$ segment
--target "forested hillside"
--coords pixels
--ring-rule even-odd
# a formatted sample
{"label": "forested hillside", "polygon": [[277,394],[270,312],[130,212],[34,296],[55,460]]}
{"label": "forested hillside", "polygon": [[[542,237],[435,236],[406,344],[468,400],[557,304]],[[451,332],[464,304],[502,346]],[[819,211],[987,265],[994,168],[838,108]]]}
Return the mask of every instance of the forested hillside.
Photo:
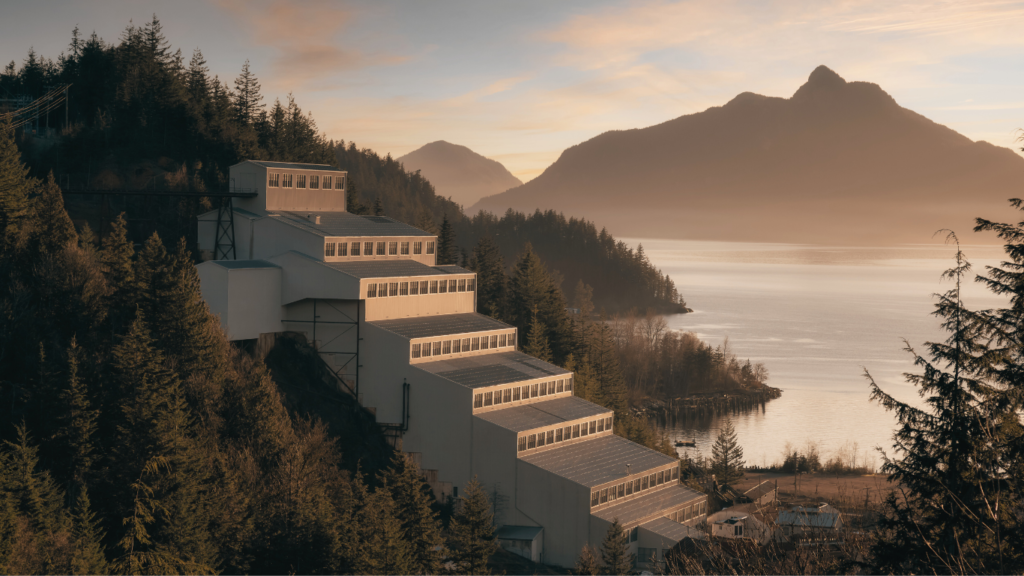
{"label": "forested hillside", "polygon": [[[428,230],[439,230],[445,215],[456,229],[457,254],[470,251],[482,235],[494,236],[508,262],[530,242],[569,289],[579,278],[594,287],[598,306],[612,312],[637,307],[675,313],[684,309],[673,284],[643,258],[589,223],[555,214],[535,215],[510,214],[500,219],[486,214],[468,220],[458,205],[435,194],[434,186],[419,174],[406,172],[398,161],[350,142],[330,141],[290,95],[286,102],[265,103],[259,82],[246,61],[230,83],[210,74],[201,50],[185,55],[171,47],[156,16],[143,26],[128,26],[116,43],[105,42],[94,34],[84,39],[76,28],[66,50],[53,61],[30,51],[20,66],[11,61],[0,74],[0,90],[37,98],[50,86],[70,84],[67,125],[63,125],[63,114],[51,114],[48,125],[60,128],[51,134],[18,131],[18,144],[35,177],[43,178],[52,171],[61,184],[108,188],[202,191],[228,188],[228,166],[248,158],[332,164],[350,172],[349,208],[356,213],[380,212]],[[110,215],[125,211],[129,240],[139,245],[154,231],[166,238],[186,237],[187,246],[195,253],[195,215],[214,206],[207,198],[111,199],[107,207],[94,198],[69,197],[68,210],[77,227],[87,222],[102,236],[107,235]]]}
{"label": "forested hillside", "polygon": [[[267,573],[439,573],[443,558],[457,572],[480,573],[495,546],[487,496],[472,482],[452,510],[440,510],[417,468],[385,443],[371,416],[351,401],[332,400],[333,425],[286,407],[282,376],[290,371],[286,350],[272,349],[273,375],[261,358],[231,346],[201,297],[197,272],[184,241],[166,246],[155,233],[136,251],[119,216],[99,245],[88,228],[78,234],[64,209],[55,181],[29,179],[7,126],[0,126],[0,415],[0,573],[154,574]],[[307,390],[314,379],[300,372],[296,376]]]}

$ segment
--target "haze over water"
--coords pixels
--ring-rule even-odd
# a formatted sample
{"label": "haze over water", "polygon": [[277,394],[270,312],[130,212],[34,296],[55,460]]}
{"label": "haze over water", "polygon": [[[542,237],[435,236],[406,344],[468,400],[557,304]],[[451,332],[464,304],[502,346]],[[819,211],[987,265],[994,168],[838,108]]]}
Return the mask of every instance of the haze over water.
{"label": "haze over water", "polygon": [[[769,402],[764,410],[735,414],[698,421],[672,421],[665,427],[670,439],[697,439],[697,449],[687,449],[691,455],[710,457],[712,445],[725,418],[733,419],[748,464],[764,465],[780,460],[787,441],[798,447],[817,441],[823,461],[845,445],[856,443],[869,462],[880,462],[874,447],[883,446],[890,454],[894,417],[870,399],[864,367],[886,391],[904,401],[921,404],[915,389],[904,380],[903,372],[916,372],[911,355],[904,351],[904,338],[921,353],[925,342],[947,338],[933,313],[936,293],[948,290],[952,284],[939,275],[953,264],[955,248],[941,243],[885,248],[850,248],[801,245],[626,239],[632,247],[642,244],[650,260],[670,276],[694,313],[666,316],[670,329],[692,331],[714,346],[728,340],[729,349],[742,359],[765,363],[770,373],[769,385],[783,389],[782,398]],[[976,274],[999,262],[1003,251],[997,246],[964,246]],[[987,308],[1002,305],[1002,300],[986,291],[971,278],[963,297],[970,308]]]}

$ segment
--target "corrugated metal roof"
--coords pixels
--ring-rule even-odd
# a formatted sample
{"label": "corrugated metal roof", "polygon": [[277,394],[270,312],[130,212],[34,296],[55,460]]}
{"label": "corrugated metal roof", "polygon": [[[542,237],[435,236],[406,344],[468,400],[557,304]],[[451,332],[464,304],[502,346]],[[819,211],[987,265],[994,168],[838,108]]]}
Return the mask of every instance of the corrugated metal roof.
{"label": "corrugated metal roof", "polygon": [[511,329],[511,325],[478,313],[465,313],[375,321],[369,323],[409,339],[446,335],[461,334],[494,330]]}
{"label": "corrugated metal roof", "polygon": [[630,465],[630,475],[640,474],[647,470],[675,463],[676,459],[647,448],[619,436],[612,435],[601,437],[522,457],[522,461],[532,464],[582,485],[592,487],[615,481],[626,477],[626,466]]}
{"label": "corrugated metal roof", "polygon": [[440,265],[436,267],[442,269],[451,274],[456,274],[473,273],[472,271],[457,265]]}
{"label": "corrugated metal roof", "polygon": [[611,410],[574,396],[549,399],[545,401],[486,412],[475,416],[504,428],[517,432],[558,424],[563,422],[596,416],[604,414],[611,415]]}
{"label": "corrugated metal roof", "polygon": [[211,260],[210,262],[227,269],[248,269],[271,268],[279,268],[281,267],[265,260]]}
{"label": "corrugated metal roof", "polygon": [[[656,534],[674,543],[688,537],[695,540],[702,540],[706,539],[706,534],[702,531],[693,527],[681,524],[665,517],[661,517],[650,521],[640,525],[640,527]],[[644,563],[648,559],[638,559]]]}
{"label": "corrugated metal roof", "polygon": [[[323,237],[333,236],[342,237],[398,237],[402,236],[425,237],[431,237],[435,235],[394,219],[386,217],[366,217],[344,212],[314,212],[267,211],[269,215],[279,221]],[[309,219],[309,215],[320,216],[320,224],[316,224]]]}
{"label": "corrugated metal roof", "polygon": [[518,351],[509,352],[485,354],[467,357],[419,363],[414,365],[415,367],[445,378],[455,383],[471,388],[487,387],[552,376],[569,374],[569,371]]}
{"label": "corrugated metal roof", "polygon": [[319,164],[297,163],[269,161],[249,160],[244,161],[249,162],[265,168],[308,170],[325,171],[344,172],[340,169],[329,165]]}
{"label": "corrugated metal roof", "polygon": [[654,518],[689,503],[705,499],[706,495],[694,491],[678,485],[674,485],[620,503],[603,509],[592,512],[593,515],[610,522],[617,518],[621,524],[629,524]]}
{"label": "corrugated metal roof", "polygon": [[383,260],[371,261],[341,262],[322,262],[325,266],[358,278],[383,278],[396,277],[437,276],[449,275],[446,271],[412,260]]}
{"label": "corrugated metal roof", "polygon": [[833,528],[838,524],[840,514],[832,512],[814,512],[784,511],[779,513],[776,524],[781,526],[785,525],[792,526],[802,526],[818,528]]}
{"label": "corrugated metal roof", "polygon": [[543,527],[523,526],[517,526],[507,525],[498,528],[495,534],[498,539],[509,540],[533,541],[543,531]]}

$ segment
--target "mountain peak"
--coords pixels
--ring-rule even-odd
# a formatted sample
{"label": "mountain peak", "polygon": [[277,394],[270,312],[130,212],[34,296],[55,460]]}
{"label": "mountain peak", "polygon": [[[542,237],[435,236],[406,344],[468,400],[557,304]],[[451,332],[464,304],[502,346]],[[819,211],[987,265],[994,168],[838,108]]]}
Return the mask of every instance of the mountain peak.
{"label": "mountain peak", "polygon": [[798,89],[794,96],[796,99],[799,95],[840,88],[844,86],[848,83],[835,72],[826,66],[820,65],[812,71],[806,83]]}

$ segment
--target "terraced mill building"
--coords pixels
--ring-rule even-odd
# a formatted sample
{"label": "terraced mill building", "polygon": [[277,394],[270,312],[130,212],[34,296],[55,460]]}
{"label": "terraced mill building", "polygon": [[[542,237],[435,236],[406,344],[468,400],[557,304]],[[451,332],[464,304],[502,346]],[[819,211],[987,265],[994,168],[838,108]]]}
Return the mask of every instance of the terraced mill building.
{"label": "terraced mill building", "polygon": [[[345,211],[345,172],[329,166],[248,160],[230,168],[232,185],[254,191],[230,207],[198,216],[200,250],[208,260],[198,265],[204,297],[232,341],[267,340],[286,332],[303,332],[341,384],[395,436],[397,446],[417,461],[440,499],[456,495],[475,475],[496,498],[495,520],[502,545],[538,562],[571,567],[584,544],[599,545],[615,517],[626,528],[633,552],[645,559],[668,550],[706,516],[706,496],[680,486],[677,460],[614,435],[612,411],[573,395],[573,373],[519,351],[517,328],[476,312],[476,274],[460,267],[435,265],[436,236],[387,217],[353,215]],[[224,237],[232,233],[231,251],[224,248]]]}

